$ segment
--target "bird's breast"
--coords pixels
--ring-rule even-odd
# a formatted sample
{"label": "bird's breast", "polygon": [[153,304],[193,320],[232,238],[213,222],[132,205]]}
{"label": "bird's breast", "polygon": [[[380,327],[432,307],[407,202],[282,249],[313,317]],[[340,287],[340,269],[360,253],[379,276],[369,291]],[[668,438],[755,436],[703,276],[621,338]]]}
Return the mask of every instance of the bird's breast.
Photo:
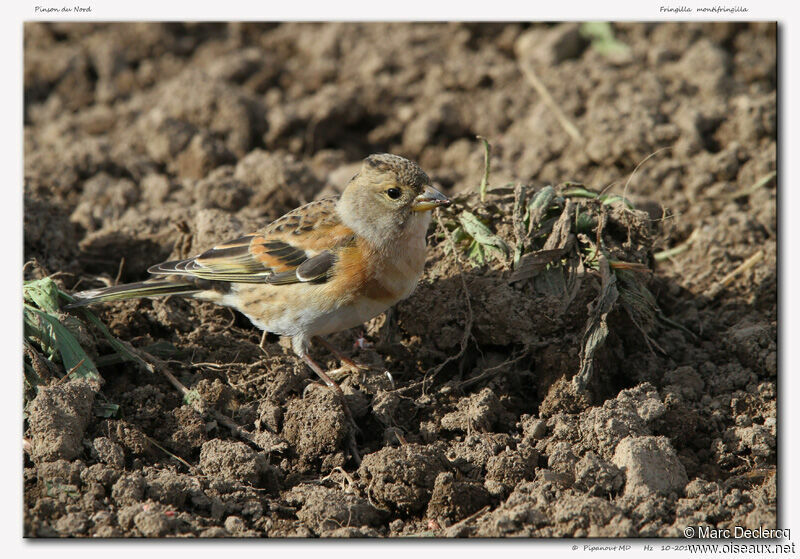
{"label": "bird's breast", "polygon": [[365,294],[368,298],[385,301],[391,305],[410,296],[423,272],[426,258],[426,241],[425,236],[431,215],[427,213],[422,216],[412,215],[413,220],[389,250],[383,253],[373,275],[365,285]]}
{"label": "bird's breast", "polygon": [[365,274],[359,288],[351,291],[341,299],[342,303],[318,318],[310,328],[315,334],[322,335],[354,327],[367,321],[387,310],[396,303],[412,294],[423,271],[425,260],[424,237],[421,246],[415,244],[406,246],[406,251],[397,253],[394,257],[383,259],[379,262],[372,262],[374,268]]}
{"label": "bird's breast", "polygon": [[422,251],[412,246],[403,254],[398,254],[393,258],[387,258],[371,279],[366,283],[364,293],[367,298],[385,301],[390,305],[411,295],[423,271],[425,259],[424,245]]}
{"label": "bird's breast", "polygon": [[284,286],[268,286],[271,294],[269,301],[255,300],[246,306],[256,312],[245,312],[259,327],[285,335],[323,335],[357,326],[371,319],[412,294],[423,271],[426,257],[425,236],[430,215],[427,220],[417,218],[384,250],[373,250],[362,239],[340,251],[329,279],[322,284],[301,283]]}

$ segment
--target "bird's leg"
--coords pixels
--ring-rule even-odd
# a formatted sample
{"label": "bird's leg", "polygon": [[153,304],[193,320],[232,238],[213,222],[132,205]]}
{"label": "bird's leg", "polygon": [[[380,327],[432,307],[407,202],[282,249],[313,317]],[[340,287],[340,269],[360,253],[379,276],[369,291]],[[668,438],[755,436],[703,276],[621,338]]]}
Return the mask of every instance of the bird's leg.
{"label": "bird's leg", "polygon": [[269,355],[267,351],[266,350],[265,345],[268,333],[265,329],[262,334],[261,340],[259,346],[259,347],[264,354],[268,357]]}
{"label": "bird's leg", "polygon": [[307,354],[303,354],[301,357],[305,362],[323,381],[326,385],[334,390],[343,397],[345,397],[340,387],[325,371],[322,367],[318,364]]}
{"label": "bird's leg", "polygon": [[358,372],[368,370],[368,367],[357,363],[342,354],[331,344],[319,336],[314,336],[311,340],[318,343],[324,347],[329,351],[342,363],[343,367],[335,371],[338,372],[342,369],[347,369],[347,372]]}
{"label": "bird's leg", "polygon": [[[304,360],[307,365],[324,381],[327,386],[333,389],[343,398],[345,397],[341,389],[338,385],[321,366],[308,355],[307,348],[308,343],[306,337],[296,336],[292,338],[292,347],[296,355]],[[321,340],[318,336],[314,338]]]}
{"label": "bird's leg", "polygon": [[334,390],[341,399],[342,405],[347,419],[352,427],[349,433],[349,448],[356,463],[360,464],[361,460],[358,450],[355,438],[355,434],[358,429],[353,418],[343,392],[338,384],[332,380],[328,374],[311,357],[304,353],[301,357],[305,362],[325,383],[328,387]]}

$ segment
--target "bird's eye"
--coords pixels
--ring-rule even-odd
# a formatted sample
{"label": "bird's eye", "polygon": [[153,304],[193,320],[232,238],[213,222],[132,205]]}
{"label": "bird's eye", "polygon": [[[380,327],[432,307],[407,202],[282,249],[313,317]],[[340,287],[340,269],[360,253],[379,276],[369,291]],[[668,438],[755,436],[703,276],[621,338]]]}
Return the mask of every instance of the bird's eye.
{"label": "bird's eye", "polygon": [[386,192],[387,195],[392,199],[398,199],[401,195],[401,190],[398,188],[389,188]]}

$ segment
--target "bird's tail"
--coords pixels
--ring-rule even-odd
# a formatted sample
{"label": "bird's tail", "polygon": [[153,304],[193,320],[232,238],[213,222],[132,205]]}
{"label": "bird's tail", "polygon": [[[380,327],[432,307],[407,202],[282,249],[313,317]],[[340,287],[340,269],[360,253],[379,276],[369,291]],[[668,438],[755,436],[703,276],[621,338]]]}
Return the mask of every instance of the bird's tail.
{"label": "bird's tail", "polygon": [[188,281],[162,280],[152,280],[84,291],[74,294],[75,301],[64,308],[68,309],[80,307],[96,303],[147,297],[174,295],[185,295],[202,291],[196,284]]}

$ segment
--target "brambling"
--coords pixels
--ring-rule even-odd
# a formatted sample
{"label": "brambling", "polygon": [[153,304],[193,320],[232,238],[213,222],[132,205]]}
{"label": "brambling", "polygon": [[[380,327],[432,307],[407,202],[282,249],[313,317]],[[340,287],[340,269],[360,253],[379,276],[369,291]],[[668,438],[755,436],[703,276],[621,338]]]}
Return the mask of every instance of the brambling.
{"label": "brambling", "polygon": [[313,337],[332,349],[320,336],[358,326],[411,295],[423,271],[426,254],[426,235],[433,208],[450,204],[449,199],[431,186],[431,181],[418,165],[407,159],[392,154],[374,154],[365,159],[360,170],[350,181],[341,195],[311,202],[284,215],[261,230],[218,245],[192,258],[161,263],[147,269],[155,277],[143,282],[79,292],[71,307],[132,298],[179,295],[224,305],[240,311],[262,330],[291,338],[293,351],[330,386],[338,388],[329,376],[308,354],[308,345]]}

